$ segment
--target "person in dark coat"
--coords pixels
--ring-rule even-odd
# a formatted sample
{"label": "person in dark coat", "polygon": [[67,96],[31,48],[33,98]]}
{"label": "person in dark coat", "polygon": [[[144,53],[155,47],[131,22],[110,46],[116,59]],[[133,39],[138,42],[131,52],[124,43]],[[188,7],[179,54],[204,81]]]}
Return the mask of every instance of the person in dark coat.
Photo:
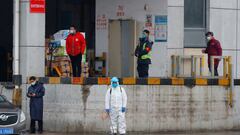
{"label": "person in dark coat", "polygon": [[142,34],[142,36],[143,37],[139,38],[139,42],[140,42],[137,46],[135,50],[135,56],[138,58],[137,63],[137,69],[139,77],[144,77],[142,78],[148,77],[149,73],[148,75],[149,68],[149,64],[151,64],[151,55],[150,55],[152,48],[153,42],[149,40],[149,36],[150,32],[148,30],[144,30]]}
{"label": "person in dark coat", "polygon": [[[222,56],[222,49],[219,41],[214,38],[214,36],[213,32],[207,32],[205,35],[208,41],[207,43],[207,47],[201,51],[204,53],[207,53],[208,55],[208,66],[210,73],[211,71],[211,64],[210,60],[211,56]],[[217,76],[218,76],[218,69],[219,61],[222,59],[214,59],[214,75]]]}
{"label": "person in dark coat", "polygon": [[43,131],[43,97],[45,94],[45,89],[42,83],[38,82],[36,79],[36,77],[32,76],[29,80],[31,84],[32,85],[28,88],[27,97],[31,98],[30,99],[30,119],[31,117],[30,131],[31,133],[35,133],[36,131],[35,126],[35,122],[38,121],[38,132],[41,134]]}

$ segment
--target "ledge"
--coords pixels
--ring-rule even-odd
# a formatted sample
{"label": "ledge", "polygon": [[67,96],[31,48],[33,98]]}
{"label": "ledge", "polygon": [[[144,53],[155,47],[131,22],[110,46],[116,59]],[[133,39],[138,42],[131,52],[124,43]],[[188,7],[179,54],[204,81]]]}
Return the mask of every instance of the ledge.
{"label": "ledge", "polygon": [[[228,86],[231,84],[230,83],[229,79],[225,78],[119,78],[119,83],[122,85],[182,85],[191,87],[196,85],[205,86],[210,85],[210,86],[214,85],[218,86]],[[50,77],[38,77],[39,81],[45,84],[64,84],[83,85],[109,85],[110,83],[110,77],[94,77],[84,78],[80,77],[78,78],[74,78]],[[235,85],[240,85],[240,79],[235,79],[234,82]]]}

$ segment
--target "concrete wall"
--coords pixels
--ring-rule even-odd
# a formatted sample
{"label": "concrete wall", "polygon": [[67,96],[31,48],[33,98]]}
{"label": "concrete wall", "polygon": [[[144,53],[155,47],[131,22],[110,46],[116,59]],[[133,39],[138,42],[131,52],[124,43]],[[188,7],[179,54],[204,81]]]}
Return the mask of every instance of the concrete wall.
{"label": "concrete wall", "polygon": [[40,76],[44,76],[45,64],[45,14],[41,13],[30,13],[29,4],[29,0],[21,0],[20,3],[20,55],[20,72],[23,76],[23,81],[25,82],[27,76],[33,76],[31,75]]}
{"label": "concrete wall", "polygon": [[[128,97],[127,114],[127,123],[128,131],[158,132],[159,131],[196,131],[238,129],[240,129],[240,99],[239,95],[240,95],[239,87],[235,87],[234,95],[233,102],[234,100],[233,108],[228,107],[227,96],[229,91],[225,87],[219,86],[198,86],[191,88],[184,86],[154,85],[128,85],[123,87],[126,89]],[[46,89],[46,95],[44,98],[44,130],[50,131],[71,132],[104,132],[109,130],[109,121],[100,119],[100,115],[104,108],[104,99],[106,90],[109,86],[105,85],[94,85],[90,86],[70,85],[45,85]],[[29,106],[28,108],[29,99],[25,97],[27,85],[23,85],[23,109],[28,116],[29,121]],[[11,91],[4,91],[4,94],[11,99]]]}
{"label": "concrete wall", "polygon": [[[167,9],[167,0],[147,0],[149,1],[143,0],[122,0],[118,1],[114,0],[96,0],[96,20],[98,15],[99,16],[106,15],[107,20],[116,19],[133,19],[135,20],[142,26],[140,31],[141,31],[145,28],[143,28],[145,20],[147,14],[152,14],[153,16],[158,15],[167,15],[168,10]],[[152,65],[150,65],[149,75],[157,77],[162,76],[166,76],[167,72],[167,66],[165,63],[167,62],[166,59],[158,59],[167,56],[167,42],[161,42],[159,43],[154,43],[152,55]],[[108,25],[106,29],[96,29],[96,56],[101,56],[103,51],[104,52],[108,52]],[[117,17],[117,9],[118,5],[122,5],[124,7],[124,11],[125,15],[121,17]],[[144,10],[144,6],[146,3],[149,7],[149,10],[147,11]],[[139,37],[142,33],[136,33]],[[170,40],[172,39],[167,39]]]}

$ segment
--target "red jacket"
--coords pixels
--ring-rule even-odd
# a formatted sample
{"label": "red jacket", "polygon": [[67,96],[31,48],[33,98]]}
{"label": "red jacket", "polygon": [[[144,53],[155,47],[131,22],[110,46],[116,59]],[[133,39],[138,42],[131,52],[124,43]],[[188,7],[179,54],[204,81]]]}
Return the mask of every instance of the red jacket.
{"label": "red jacket", "polygon": [[85,40],[83,36],[80,32],[77,32],[77,33],[73,35],[74,34],[69,34],[66,40],[66,50],[68,55],[75,56],[79,54],[84,54],[85,48],[86,48],[86,44]]}
{"label": "red jacket", "polygon": [[[209,54],[208,55],[208,64],[210,64],[210,57],[213,56],[222,56],[222,49],[219,41],[213,38],[214,39],[212,39],[207,43],[207,47],[205,51],[205,53]],[[217,66],[219,62],[219,60],[215,59],[214,61],[214,65]]]}

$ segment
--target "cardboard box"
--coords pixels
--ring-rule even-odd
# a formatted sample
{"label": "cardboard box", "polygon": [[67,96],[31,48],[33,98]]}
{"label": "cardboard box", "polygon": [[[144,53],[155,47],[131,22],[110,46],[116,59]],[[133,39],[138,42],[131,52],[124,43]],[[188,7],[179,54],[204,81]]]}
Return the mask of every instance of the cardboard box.
{"label": "cardboard box", "polygon": [[62,73],[62,77],[71,77],[71,74],[69,73]]}
{"label": "cardboard box", "polygon": [[71,72],[71,68],[68,66],[66,67],[62,67],[59,69],[63,72],[61,73],[67,73],[65,72],[70,73]]}
{"label": "cardboard box", "polygon": [[82,73],[81,76],[82,77],[89,77],[89,73],[85,74],[86,73]]}
{"label": "cardboard box", "polygon": [[70,63],[70,60],[68,56],[55,56],[54,59],[56,61],[69,61]]}
{"label": "cardboard box", "polygon": [[70,66],[71,63],[68,61],[60,61],[59,64],[59,66],[63,67],[63,66],[67,67],[65,66]]}

